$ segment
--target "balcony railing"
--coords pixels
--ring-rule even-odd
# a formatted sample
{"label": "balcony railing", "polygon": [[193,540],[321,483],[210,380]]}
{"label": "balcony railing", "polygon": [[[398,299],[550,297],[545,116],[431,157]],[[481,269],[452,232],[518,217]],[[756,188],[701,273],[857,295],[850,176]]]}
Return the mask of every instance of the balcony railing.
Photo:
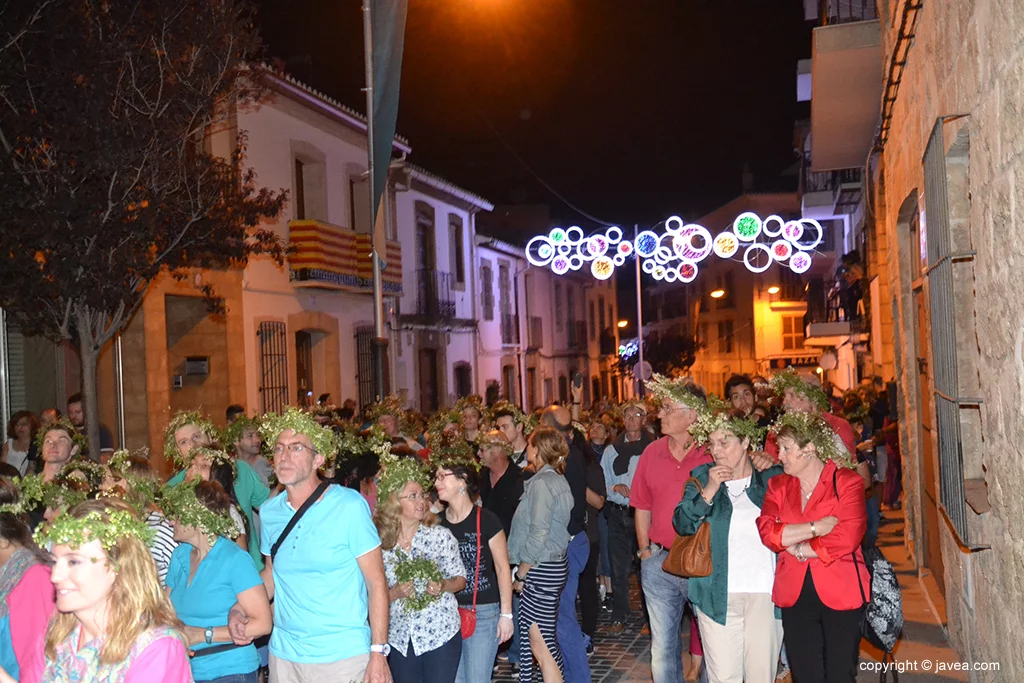
{"label": "balcony railing", "polygon": [[570,319],[567,326],[568,333],[567,346],[569,350],[585,353],[587,349],[587,334],[586,323]]}
{"label": "balcony railing", "polygon": [[819,0],[819,17],[821,26],[872,20],[878,19],[876,0]]}
{"label": "balcony railing", "polygon": [[501,318],[501,336],[503,345],[518,345],[520,342],[519,319],[518,315],[514,314],[504,313]]}
{"label": "balcony railing", "polygon": [[451,294],[449,273],[432,269],[421,269],[416,271],[417,277],[417,315],[429,316],[440,318],[454,318],[456,314],[455,302]]}
{"label": "balcony railing", "polygon": [[807,285],[807,312],[804,320],[808,338],[827,336],[852,334],[870,329],[870,322],[860,313],[863,291],[857,292],[858,285],[849,283],[840,276],[830,280],[812,279]]}

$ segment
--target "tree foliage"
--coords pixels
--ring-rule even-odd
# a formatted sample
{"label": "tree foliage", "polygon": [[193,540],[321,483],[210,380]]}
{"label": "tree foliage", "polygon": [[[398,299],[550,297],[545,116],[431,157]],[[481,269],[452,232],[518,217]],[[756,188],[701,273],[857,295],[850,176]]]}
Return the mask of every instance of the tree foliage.
{"label": "tree foliage", "polygon": [[[244,166],[245,134],[236,132],[232,153],[218,157],[209,150],[210,130],[225,129],[235,108],[253,105],[261,95],[255,79],[245,78],[246,67],[262,50],[247,0],[37,0],[0,4],[0,207],[5,225],[0,234],[0,305],[24,331],[77,342],[82,355],[83,383],[87,384],[99,349],[129,322],[154,278],[164,271],[182,278],[189,267],[237,267],[259,253],[281,258],[284,248],[274,233],[260,228],[261,221],[279,213],[285,194],[256,187],[254,172]],[[94,413],[95,390],[85,386],[88,413]],[[213,291],[202,291],[212,301]]]}

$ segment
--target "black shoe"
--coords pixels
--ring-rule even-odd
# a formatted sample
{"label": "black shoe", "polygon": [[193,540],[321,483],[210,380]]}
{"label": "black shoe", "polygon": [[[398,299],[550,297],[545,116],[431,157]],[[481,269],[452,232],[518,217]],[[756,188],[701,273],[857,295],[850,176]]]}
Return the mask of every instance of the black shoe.
{"label": "black shoe", "polygon": [[592,641],[588,641],[585,651],[588,658],[593,656],[594,652],[594,646]]}
{"label": "black shoe", "polygon": [[607,594],[602,604],[602,609],[607,611],[611,611],[613,603],[612,594]]}

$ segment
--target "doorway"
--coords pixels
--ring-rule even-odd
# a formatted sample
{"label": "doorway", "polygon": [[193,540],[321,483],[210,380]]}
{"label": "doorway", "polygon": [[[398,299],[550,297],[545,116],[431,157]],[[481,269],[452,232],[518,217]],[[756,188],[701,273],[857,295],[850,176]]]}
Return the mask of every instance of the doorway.
{"label": "doorway", "polygon": [[312,353],[313,341],[311,332],[303,331],[295,332],[296,367],[298,391],[297,400],[298,405],[307,408],[312,405],[313,381],[313,364]]}
{"label": "doorway", "polygon": [[420,348],[418,362],[419,368],[419,385],[420,411],[427,415],[434,412],[439,408],[439,387],[438,354],[436,350],[431,348]]}

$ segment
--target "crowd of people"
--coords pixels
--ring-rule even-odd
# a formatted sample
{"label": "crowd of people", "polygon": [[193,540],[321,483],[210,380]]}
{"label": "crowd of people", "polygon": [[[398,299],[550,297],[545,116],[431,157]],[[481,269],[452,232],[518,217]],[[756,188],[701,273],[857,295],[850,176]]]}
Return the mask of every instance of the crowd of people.
{"label": "crowd of people", "polygon": [[[686,378],[656,377],[646,384],[647,398],[583,412],[578,388],[570,405],[552,405],[529,414],[506,400],[490,406],[471,396],[427,419],[404,410],[397,397],[387,397],[358,416],[353,406],[321,406],[256,417],[232,405],[221,429],[196,410],[173,415],[165,430],[163,461],[175,471],[166,481],[147,452],[114,451],[103,438],[95,450],[85,442],[80,396],[69,402],[67,418],[56,410],[12,416],[0,465],[0,681],[290,683],[338,682],[476,683],[491,680],[497,661],[510,661],[521,682],[590,682],[589,656],[599,646],[598,613],[610,612],[609,634],[621,633],[635,609],[642,612],[654,683],[697,681],[854,681],[867,576],[861,549],[875,542],[880,505],[899,506],[900,461],[896,426],[884,391],[871,382],[841,396],[788,368],[771,378],[730,377],[721,400]],[[709,534],[711,562],[707,575],[680,576],[667,560],[674,544],[703,530]],[[642,591],[639,605],[629,599],[634,575]],[[682,652],[683,628],[689,629],[689,653]]]}

